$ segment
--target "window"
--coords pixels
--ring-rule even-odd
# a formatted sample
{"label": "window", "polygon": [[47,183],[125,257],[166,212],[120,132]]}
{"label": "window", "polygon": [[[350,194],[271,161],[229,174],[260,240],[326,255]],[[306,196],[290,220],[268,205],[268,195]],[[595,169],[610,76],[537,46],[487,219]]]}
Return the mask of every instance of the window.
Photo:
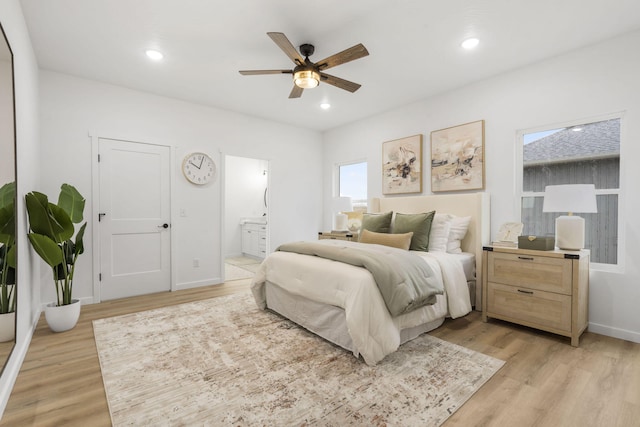
{"label": "window", "polygon": [[598,213],[578,213],[585,221],[585,248],[591,250],[591,262],[608,265],[617,265],[619,258],[619,215],[618,208],[620,204],[620,115],[597,121],[579,124],[574,123],[565,127],[519,132],[522,148],[521,219],[524,225],[523,235],[553,235],[555,230],[555,219],[559,213],[542,213],[544,191],[546,185],[571,184],[595,184]]}
{"label": "window", "polygon": [[351,197],[354,211],[361,211],[366,212],[368,203],[367,192],[367,162],[358,162],[338,165],[338,190],[337,192],[340,197]]}

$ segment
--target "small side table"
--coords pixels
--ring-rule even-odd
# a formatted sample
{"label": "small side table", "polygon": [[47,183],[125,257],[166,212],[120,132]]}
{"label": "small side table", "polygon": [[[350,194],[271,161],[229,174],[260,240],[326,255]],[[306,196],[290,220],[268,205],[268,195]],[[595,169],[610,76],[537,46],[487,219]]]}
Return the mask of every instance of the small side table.
{"label": "small side table", "polygon": [[353,241],[358,242],[358,233],[346,232],[347,233],[336,232],[330,231],[332,232],[318,232],[318,240],[329,239],[338,240]]}
{"label": "small side table", "polygon": [[491,317],[570,337],[572,346],[577,347],[579,343],[579,338],[588,325],[588,300],[590,252],[586,250],[574,251],[552,250],[546,251],[487,246],[483,248],[483,309],[482,320],[486,322]]}

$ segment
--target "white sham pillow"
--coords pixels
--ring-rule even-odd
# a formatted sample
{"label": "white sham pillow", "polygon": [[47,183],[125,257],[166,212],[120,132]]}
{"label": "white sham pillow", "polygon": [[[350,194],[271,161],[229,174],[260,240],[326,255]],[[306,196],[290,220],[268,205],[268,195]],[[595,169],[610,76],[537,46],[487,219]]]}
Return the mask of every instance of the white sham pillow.
{"label": "white sham pillow", "polygon": [[428,252],[446,252],[451,225],[452,216],[448,214],[440,214],[436,213],[432,222],[429,238]]}
{"label": "white sham pillow", "polygon": [[451,215],[450,227],[448,239],[446,252],[451,253],[462,253],[461,246],[461,241],[465,236],[468,230],[471,218],[470,216],[463,217],[459,217]]}

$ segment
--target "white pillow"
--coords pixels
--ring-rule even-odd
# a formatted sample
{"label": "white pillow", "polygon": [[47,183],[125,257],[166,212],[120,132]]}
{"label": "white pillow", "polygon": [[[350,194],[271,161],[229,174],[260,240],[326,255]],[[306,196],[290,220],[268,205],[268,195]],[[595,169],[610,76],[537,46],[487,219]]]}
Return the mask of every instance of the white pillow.
{"label": "white pillow", "polygon": [[447,246],[447,253],[462,253],[461,246],[461,241],[465,236],[468,230],[471,218],[470,216],[462,217],[458,217],[451,215],[451,220]]}
{"label": "white pillow", "polygon": [[452,217],[448,214],[440,214],[436,213],[432,222],[429,238],[428,252],[446,252]]}

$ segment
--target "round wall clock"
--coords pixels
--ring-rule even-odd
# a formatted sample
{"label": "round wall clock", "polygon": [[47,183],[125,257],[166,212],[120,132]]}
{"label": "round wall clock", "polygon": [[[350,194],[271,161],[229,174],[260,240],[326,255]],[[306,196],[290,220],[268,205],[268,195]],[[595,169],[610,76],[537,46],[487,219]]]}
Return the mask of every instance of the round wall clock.
{"label": "round wall clock", "polygon": [[182,170],[186,179],[195,184],[202,185],[209,183],[215,178],[216,170],[216,166],[213,160],[207,154],[200,152],[194,152],[185,157],[182,164]]}

